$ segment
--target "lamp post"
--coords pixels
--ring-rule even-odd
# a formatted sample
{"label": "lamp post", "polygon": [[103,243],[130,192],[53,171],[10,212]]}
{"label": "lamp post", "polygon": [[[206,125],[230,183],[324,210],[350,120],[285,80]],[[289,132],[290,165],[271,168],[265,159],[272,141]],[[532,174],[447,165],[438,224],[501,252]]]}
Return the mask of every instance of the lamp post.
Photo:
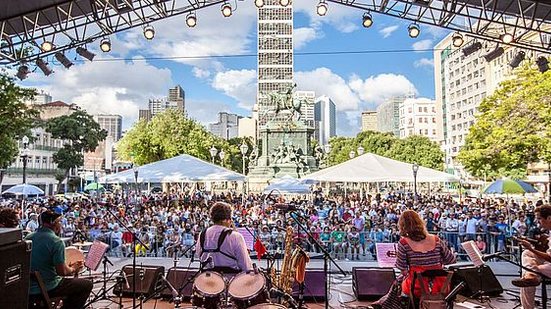
{"label": "lamp post", "polygon": [[246,157],[245,157],[248,150],[248,147],[246,143],[244,141],[240,146],[240,151],[242,155],[242,171],[243,175],[247,175],[245,173],[245,161]]}
{"label": "lamp post", "polygon": [[135,181],[135,185],[136,201],[136,207],[138,203],[138,194],[139,196],[138,187],[138,181],[139,167],[135,162],[133,165],[133,169]]}
{"label": "lamp post", "polygon": [[211,157],[211,163],[214,164],[214,159],[218,151],[217,150],[214,146],[214,144],[209,150]]}
{"label": "lamp post", "polygon": [[364,154],[365,153],[365,149],[360,145],[357,149],[358,156],[360,156]]}
{"label": "lamp post", "polygon": [[224,167],[224,163],[225,153],[223,150],[224,149],[221,149],[218,155],[219,155],[221,162],[221,166]]}
{"label": "lamp post", "polygon": [[412,166],[413,175],[414,179],[414,201],[416,202],[418,198],[417,191],[417,175],[419,167],[419,165],[418,164],[414,162]]}
{"label": "lamp post", "polygon": [[352,150],[349,152],[349,158],[352,159],[355,157],[355,152],[356,151]]}
{"label": "lamp post", "polygon": [[24,135],[22,139],[23,147],[23,148],[21,152],[21,156],[23,160],[23,184],[26,184],[26,175],[27,161],[29,154],[28,144],[29,142],[29,137],[25,136]]}

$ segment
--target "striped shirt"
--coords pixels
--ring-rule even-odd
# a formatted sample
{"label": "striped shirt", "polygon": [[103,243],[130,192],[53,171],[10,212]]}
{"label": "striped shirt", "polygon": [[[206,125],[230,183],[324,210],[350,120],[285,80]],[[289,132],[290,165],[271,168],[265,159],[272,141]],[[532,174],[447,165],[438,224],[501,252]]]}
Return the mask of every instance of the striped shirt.
{"label": "striped shirt", "polygon": [[455,257],[448,247],[444,245],[438,237],[434,236],[432,237],[436,237],[436,243],[434,249],[424,252],[414,251],[403,237],[398,243],[396,255],[396,267],[402,271],[407,271],[410,266],[417,267],[424,267],[428,269],[432,269],[440,267],[444,265],[455,263]]}

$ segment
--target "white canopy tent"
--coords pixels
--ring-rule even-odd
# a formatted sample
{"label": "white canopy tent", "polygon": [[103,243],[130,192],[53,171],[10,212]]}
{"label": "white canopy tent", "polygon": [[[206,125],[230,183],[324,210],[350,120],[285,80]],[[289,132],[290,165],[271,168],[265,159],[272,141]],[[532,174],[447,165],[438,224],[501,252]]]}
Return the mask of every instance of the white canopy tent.
{"label": "white canopy tent", "polygon": [[311,193],[311,185],[304,182],[289,175],[286,175],[280,178],[275,179],[264,189],[264,193],[267,194],[275,190],[277,192],[292,194],[306,194]]}
{"label": "white canopy tent", "polygon": [[[178,183],[182,182],[215,181],[245,181],[245,176],[186,154],[181,155],[138,167],[138,177],[137,181],[141,183]],[[108,175],[99,179],[99,183],[131,183],[135,182],[134,170],[130,169],[119,173]]]}
{"label": "white canopy tent", "polygon": [[[414,182],[412,164],[399,161],[388,158],[371,153],[367,153],[342,163],[305,176],[305,179],[323,182],[356,182],[360,183],[375,182]],[[453,175],[425,167],[419,166],[417,174],[417,182],[458,182],[459,178]]]}

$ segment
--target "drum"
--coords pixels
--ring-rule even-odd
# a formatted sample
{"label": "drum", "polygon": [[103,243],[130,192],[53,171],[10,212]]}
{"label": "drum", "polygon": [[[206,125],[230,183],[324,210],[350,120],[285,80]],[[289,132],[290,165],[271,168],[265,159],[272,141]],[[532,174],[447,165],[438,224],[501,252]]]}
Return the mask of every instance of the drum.
{"label": "drum", "polygon": [[197,276],[194,281],[191,300],[193,306],[196,307],[208,309],[217,309],[220,305],[223,298],[226,287],[226,282],[220,273],[210,271],[206,271]]}
{"label": "drum", "polygon": [[269,300],[269,294],[266,285],[266,279],[262,273],[245,272],[237,275],[231,280],[228,290],[228,292],[231,301],[236,308],[240,309],[247,308],[254,305],[265,303]]}
{"label": "drum", "polygon": [[249,309],[280,309],[287,308],[283,305],[279,304],[265,303],[261,303],[263,304],[258,304],[248,308]]}
{"label": "drum", "polygon": [[[65,248],[65,261],[67,265],[72,266],[78,262],[83,262],[83,264],[85,259],[84,255],[82,251],[75,247],[70,246]],[[73,276],[78,277],[78,273]]]}

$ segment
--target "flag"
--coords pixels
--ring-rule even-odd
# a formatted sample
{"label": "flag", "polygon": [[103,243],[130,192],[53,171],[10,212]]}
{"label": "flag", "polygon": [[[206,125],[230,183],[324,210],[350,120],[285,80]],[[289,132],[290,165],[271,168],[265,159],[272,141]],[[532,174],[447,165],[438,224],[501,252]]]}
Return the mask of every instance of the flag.
{"label": "flag", "polygon": [[267,251],[265,247],[258,237],[255,242],[253,247],[257,254],[258,261],[259,260],[260,260],[264,254],[266,254]]}

